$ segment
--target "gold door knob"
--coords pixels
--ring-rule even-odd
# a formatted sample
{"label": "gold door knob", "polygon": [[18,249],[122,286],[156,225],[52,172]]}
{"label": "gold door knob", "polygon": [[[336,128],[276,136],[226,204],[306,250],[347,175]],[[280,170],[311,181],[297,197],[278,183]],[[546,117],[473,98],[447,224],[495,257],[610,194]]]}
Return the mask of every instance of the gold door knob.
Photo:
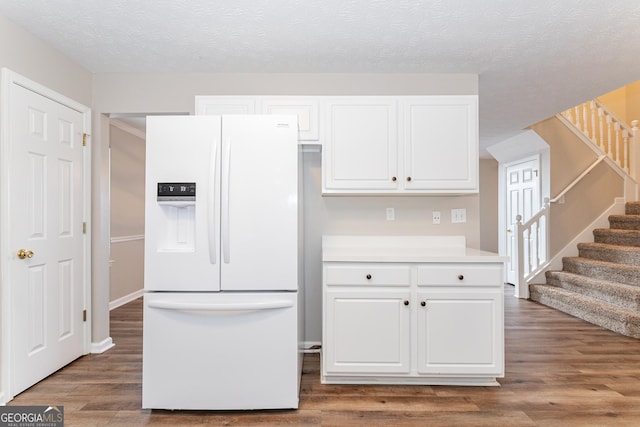
{"label": "gold door knob", "polygon": [[32,258],[34,254],[34,252],[30,250],[20,249],[17,253],[18,258],[23,259],[28,258]]}

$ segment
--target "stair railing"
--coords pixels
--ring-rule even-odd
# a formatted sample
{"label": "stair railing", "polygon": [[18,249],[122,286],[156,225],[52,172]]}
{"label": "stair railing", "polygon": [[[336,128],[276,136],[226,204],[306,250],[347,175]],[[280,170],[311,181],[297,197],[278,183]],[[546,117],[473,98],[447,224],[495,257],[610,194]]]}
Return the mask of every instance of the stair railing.
{"label": "stair railing", "polygon": [[630,126],[620,119],[603,104],[597,98],[571,108],[560,114],[569,121],[607,156],[612,160],[623,170],[637,181],[640,177],[640,133],[638,128],[639,120],[633,120]]}
{"label": "stair railing", "polygon": [[516,223],[514,224],[516,241],[514,257],[517,260],[514,266],[516,270],[515,275],[517,282],[515,284],[515,296],[519,298],[529,298],[528,281],[540,272],[545,266],[548,260],[550,239],[548,226],[549,222],[550,202],[549,198],[545,198],[542,209],[523,224],[521,215],[516,215]]}
{"label": "stair railing", "polygon": [[549,263],[550,234],[549,223],[550,203],[559,201],[565,194],[604,159],[608,158],[636,182],[640,182],[640,132],[638,120],[633,120],[630,126],[620,119],[597,99],[595,99],[570,108],[559,115],[568,121],[594,145],[602,153],[595,162],[553,199],[545,198],[543,207],[523,224],[521,215],[516,215],[514,253],[512,262],[516,270],[515,296],[521,298],[529,298],[528,281],[540,273]]}

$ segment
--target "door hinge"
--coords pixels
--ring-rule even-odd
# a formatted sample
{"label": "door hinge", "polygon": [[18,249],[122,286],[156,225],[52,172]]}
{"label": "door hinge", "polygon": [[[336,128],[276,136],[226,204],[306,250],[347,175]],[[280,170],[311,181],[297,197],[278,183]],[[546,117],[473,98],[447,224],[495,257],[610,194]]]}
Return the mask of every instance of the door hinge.
{"label": "door hinge", "polygon": [[85,310],[87,309],[83,310],[83,322],[86,322],[87,320],[87,310]]}
{"label": "door hinge", "polygon": [[86,146],[88,134],[87,133],[83,133],[82,142],[82,146]]}
{"label": "door hinge", "polygon": [[83,222],[82,230],[83,234],[86,234],[87,226],[86,222]]}

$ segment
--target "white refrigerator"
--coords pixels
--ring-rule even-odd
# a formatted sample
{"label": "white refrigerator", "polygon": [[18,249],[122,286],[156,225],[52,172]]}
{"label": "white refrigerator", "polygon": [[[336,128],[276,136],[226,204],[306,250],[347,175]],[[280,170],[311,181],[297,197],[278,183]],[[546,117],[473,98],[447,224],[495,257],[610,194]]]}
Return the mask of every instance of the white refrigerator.
{"label": "white refrigerator", "polygon": [[219,410],[297,408],[302,361],[301,347],[303,328],[302,282],[303,278],[300,152],[297,141],[297,120],[295,116],[250,115],[246,116],[148,116],[147,121],[146,170],[142,408]]}

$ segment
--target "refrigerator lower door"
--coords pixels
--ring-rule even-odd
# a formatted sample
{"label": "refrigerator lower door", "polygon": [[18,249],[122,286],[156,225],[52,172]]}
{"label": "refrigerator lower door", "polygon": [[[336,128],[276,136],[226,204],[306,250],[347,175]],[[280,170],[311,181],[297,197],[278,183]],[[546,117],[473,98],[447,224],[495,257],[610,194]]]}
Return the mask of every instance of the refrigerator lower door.
{"label": "refrigerator lower door", "polygon": [[297,327],[297,293],[292,292],[276,293],[249,293],[235,294],[213,293],[147,293],[144,297],[143,373],[142,408],[162,409],[235,410],[297,408],[299,393],[299,362]]}

